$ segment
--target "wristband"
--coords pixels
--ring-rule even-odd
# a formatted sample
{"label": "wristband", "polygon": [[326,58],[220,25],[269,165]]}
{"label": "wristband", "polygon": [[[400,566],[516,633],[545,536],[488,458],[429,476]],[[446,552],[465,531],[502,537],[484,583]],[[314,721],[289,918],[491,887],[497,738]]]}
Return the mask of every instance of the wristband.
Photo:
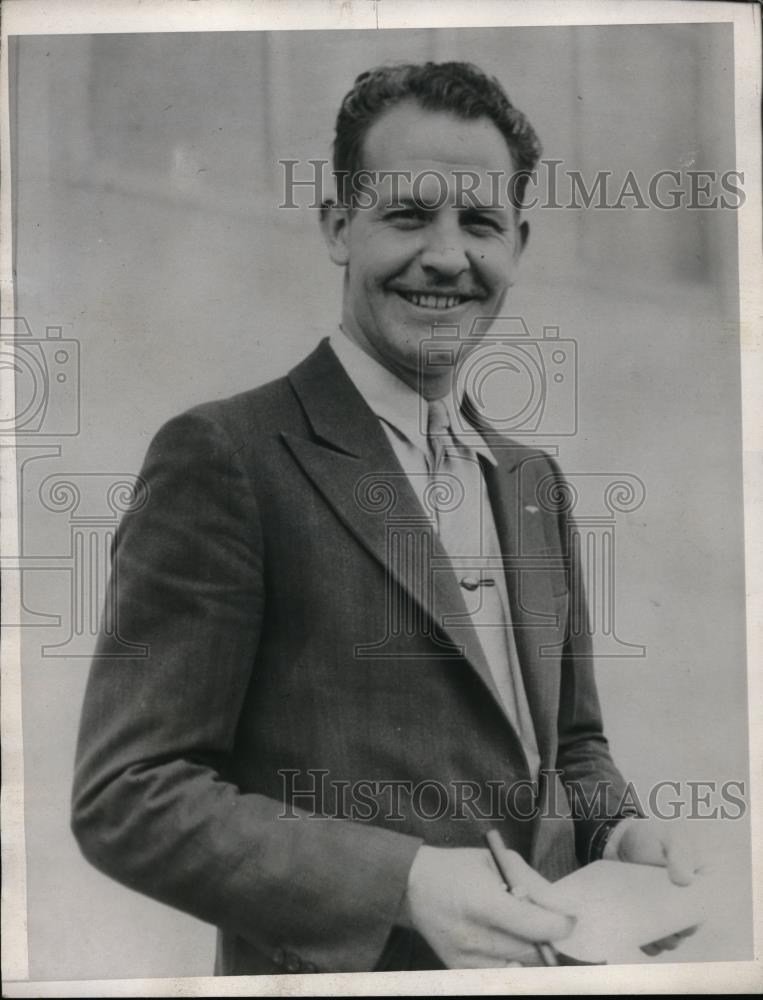
{"label": "wristband", "polygon": [[587,862],[588,863],[602,859],[603,853],[608,839],[612,831],[625,817],[619,817],[604,821],[597,827],[593,834],[589,843]]}

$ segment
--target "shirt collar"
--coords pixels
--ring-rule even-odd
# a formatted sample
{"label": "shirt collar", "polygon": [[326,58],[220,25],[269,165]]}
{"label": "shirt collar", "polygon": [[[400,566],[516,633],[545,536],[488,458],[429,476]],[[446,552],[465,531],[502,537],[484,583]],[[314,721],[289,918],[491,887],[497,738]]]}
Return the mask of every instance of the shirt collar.
{"label": "shirt collar", "polygon": [[[427,402],[420,395],[368,354],[340,329],[330,337],[330,345],[345,370],[368,405],[375,414],[418,449],[427,455],[429,447],[426,435],[427,415]],[[460,448],[482,456],[493,465],[497,465],[496,459],[480,433],[470,426],[468,433],[463,432],[464,417],[457,409],[453,395],[449,393],[442,399],[449,412],[451,435]]]}

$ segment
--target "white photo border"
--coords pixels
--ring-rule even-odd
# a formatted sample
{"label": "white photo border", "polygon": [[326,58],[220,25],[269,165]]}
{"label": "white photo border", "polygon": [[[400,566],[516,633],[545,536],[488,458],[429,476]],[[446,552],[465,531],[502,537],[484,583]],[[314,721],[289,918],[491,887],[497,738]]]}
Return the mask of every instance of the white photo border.
{"label": "white photo border", "polygon": [[[743,426],[747,609],[750,796],[752,817],[755,961],[574,968],[419,972],[67,981],[30,981],[26,921],[26,861],[24,843],[24,779],[19,628],[2,629],[2,874],[3,990],[8,997],[120,996],[400,995],[699,993],[758,992],[763,986],[763,834],[760,801],[763,788],[763,671],[763,619],[758,599],[763,590],[763,568],[760,512],[763,499],[763,414],[761,349],[763,336],[763,245],[761,199],[761,12],[758,4],[667,0],[567,0],[475,0],[467,6],[460,0],[365,0],[347,4],[325,0],[157,0],[71,0],[56,4],[39,0],[8,0],[3,4],[0,95],[1,113],[0,274],[3,314],[13,314],[11,203],[12,165],[10,153],[8,35],[278,30],[397,29],[456,27],[689,23],[732,23],[734,34],[736,169],[744,171],[746,202],[738,211],[739,287]],[[2,550],[7,559],[3,574],[2,609],[5,620],[17,621],[21,586],[11,558],[17,550],[17,497],[14,448],[2,447]],[[13,412],[13,372],[0,370],[3,415]]]}

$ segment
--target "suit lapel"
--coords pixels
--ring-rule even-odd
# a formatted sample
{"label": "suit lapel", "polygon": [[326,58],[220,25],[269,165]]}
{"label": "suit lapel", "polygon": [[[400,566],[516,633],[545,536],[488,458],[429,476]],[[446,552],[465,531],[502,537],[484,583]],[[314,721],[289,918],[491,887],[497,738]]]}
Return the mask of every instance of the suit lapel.
{"label": "suit lapel", "polygon": [[312,428],[315,440],[284,433],[282,437],[302,469],[352,534],[384,567],[387,573],[423,614],[422,624],[439,647],[436,656],[464,657],[484,683],[507,718],[477,634],[470,625],[449,626],[447,622],[468,620],[467,610],[452,566],[394,453],[379,422],[346,373],[325,339],[311,355],[288,375]]}
{"label": "suit lapel", "polygon": [[527,488],[537,480],[528,463],[520,461],[520,447],[486,432],[485,437],[498,461],[495,467],[485,462],[483,467],[500,546],[504,555],[512,621],[523,680],[534,724],[542,763],[548,762],[556,739],[556,716],[559,693],[559,671],[555,660],[540,657],[541,646],[558,642],[557,621],[550,609],[554,607],[548,568],[528,569],[549,557],[540,511],[532,501],[534,494]]}

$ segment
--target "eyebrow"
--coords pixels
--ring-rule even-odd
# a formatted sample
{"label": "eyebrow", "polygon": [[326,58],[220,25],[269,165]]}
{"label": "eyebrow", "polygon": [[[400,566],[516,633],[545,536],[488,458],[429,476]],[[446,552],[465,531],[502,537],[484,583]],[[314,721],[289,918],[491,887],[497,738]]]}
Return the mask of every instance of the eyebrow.
{"label": "eyebrow", "polygon": [[489,204],[485,205],[479,204],[468,204],[458,206],[459,211],[464,212],[472,212],[480,214],[492,214],[499,215],[508,213],[512,206],[508,205],[497,205]]}
{"label": "eyebrow", "polygon": [[[433,212],[447,204],[449,200],[435,206],[430,206],[410,194],[400,195],[396,200],[382,201],[380,207],[384,210],[394,210],[408,207],[427,212]],[[459,212],[466,213],[486,213],[500,215],[510,212],[513,206],[509,205],[482,204],[467,202],[456,206]]]}

